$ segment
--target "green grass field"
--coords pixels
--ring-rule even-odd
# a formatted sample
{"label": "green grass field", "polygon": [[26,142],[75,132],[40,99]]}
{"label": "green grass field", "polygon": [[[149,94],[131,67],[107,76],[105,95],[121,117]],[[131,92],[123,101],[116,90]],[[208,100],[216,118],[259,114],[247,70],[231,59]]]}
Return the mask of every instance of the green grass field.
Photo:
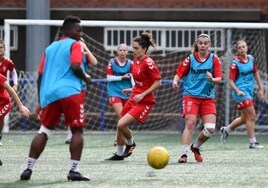
{"label": "green grass field", "polygon": [[[116,149],[113,145],[114,133],[85,133],[85,144],[80,167],[80,172],[92,179],[88,182],[68,182],[66,177],[69,169],[69,153],[68,146],[64,142],[67,133],[63,132],[52,135],[48,142],[47,147],[39,159],[36,164],[30,181],[20,181],[20,174],[24,168],[31,141],[36,133],[12,133],[4,134],[2,142],[4,144],[0,148],[3,166],[0,166],[0,187],[16,187],[20,188],[25,187],[93,187],[135,187],[139,188],[156,187],[228,187],[268,187],[268,146],[267,135],[261,135],[257,136],[258,140],[266,148],[259,150],[252,150],[248,148],[248,140],[246,135],[230,135],[225,145],[219,143],[219,135],[215,134],[210,140],[202,146],[202,155],[204,159],[203,163],[196,163],[193,155],[190,151],[187,164],[177,164],[180,149],[179,145],[180,137],[178,133],[162,133],[155,134],[135,132],[134,137],[137,146],[132,156],[122,161],[105,161],[105,159],[111,156]],[[169,151],[170,159],[168,166],[160,170],[153,170],[147,163],[147,153],[150,148],[157,145],[165,147]]]}

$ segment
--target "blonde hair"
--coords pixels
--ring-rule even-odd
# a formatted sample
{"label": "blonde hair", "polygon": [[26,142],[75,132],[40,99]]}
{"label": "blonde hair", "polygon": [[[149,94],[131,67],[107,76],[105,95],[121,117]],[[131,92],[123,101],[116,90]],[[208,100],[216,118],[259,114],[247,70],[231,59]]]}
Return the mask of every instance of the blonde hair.
{"label": "blonde hair", "polygon": [[211,43],[211,39],[210,36],[204,33],[203,33],[199,35],[198,36],[196,40],[193,44],[193,48],[192,53],[197,52],[198,52],[198,49],[197,44],[198,40],[202,37],[202,38],[206,38],[210,41],[208,42]]}

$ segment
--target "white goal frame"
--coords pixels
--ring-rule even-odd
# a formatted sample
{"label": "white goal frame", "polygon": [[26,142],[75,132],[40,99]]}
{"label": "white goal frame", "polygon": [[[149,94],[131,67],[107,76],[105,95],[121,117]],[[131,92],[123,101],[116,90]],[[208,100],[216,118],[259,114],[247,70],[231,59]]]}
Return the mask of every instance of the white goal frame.
{"label": "white goal frame", "polygon": [[[227,40],[231,35],[228,29],[268,29],[268,23],[260,23],[238,22],[239,23],[229,22],[167,22],[145,21],[118,21],[96,20],[82,20],[81,23],[83,26],[104,27],[115,27],[136,28],[134,27],[141,28],[191,28],[224,29],[228,28],[227,30]],[[10,31],[11,25],[16,25],[29,26],[33,25],[40,26],[61,26],[64,20],[57,20],[23,19],[4,19],[4,38],[6,49],[6,56],[10,58]],[[5,119],[5,124],[2,132],[9,132],[8,124],[8,120],[9,116],[7,115]],[[230,100],[229,95],[229,89],[227,89],[226,105],[227,103],[228,105]],[[229,118],[229,114],[227,112],[225,115],[225,122],[228,122]],[[228,39],[226,46],[230,49],[232,45]],[[230,108],[227,104],[225,108]],[[228,88],[228,83],[227,86]]]}

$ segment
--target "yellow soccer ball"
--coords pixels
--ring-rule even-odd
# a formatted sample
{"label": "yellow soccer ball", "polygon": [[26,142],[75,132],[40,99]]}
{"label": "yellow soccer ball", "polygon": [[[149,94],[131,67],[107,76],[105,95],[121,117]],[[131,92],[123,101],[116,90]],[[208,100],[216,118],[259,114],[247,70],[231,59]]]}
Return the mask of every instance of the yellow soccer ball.
{"label": "yellow soccer ball", "polygon": [[147,161],[150,166],[155,169],[162,169],[168,164],[169,160],[169,156],[168,152],[165,148],[160,146],[157,146],[150,149],[147,155]]}

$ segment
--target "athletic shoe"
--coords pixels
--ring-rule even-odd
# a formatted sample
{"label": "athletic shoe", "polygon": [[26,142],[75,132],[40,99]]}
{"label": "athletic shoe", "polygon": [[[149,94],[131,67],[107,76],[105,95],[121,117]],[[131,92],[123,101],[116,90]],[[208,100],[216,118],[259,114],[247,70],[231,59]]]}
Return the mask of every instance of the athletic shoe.
{"label": "athletic shoe", "polygon": [[65,144],[70,144],[71,143],[71,139],[66,139]]}
{"label": "athletic shoe", "polygon": [[2,166],[2,164],[3,164],[1,160],[0,161],[0,166]]}
{"label": "athletic shoe", "polygon": [[20,178],[22,180],[30,180],[32,172],[32,170],[30,169],[25,169],[21,175]]}
{"label": "athletic shoe", "polygon": [[82,175],[81,173],[72,171],[70,170],[67,176],[68,181],[89,181],[91,180],[87,177]]}
{"label": "athletic shoe", "polygon": [[200,149],[198,148],[194,148],[192,143],[191,147],[191,151],[194,153],[195,159],[197,162],[202,162],[203,160],[203,159],[200,153]]}
{"label": "athletic shoe", "polygon": [[183,155],[179,158],[178,163],[186,163],[187,161],[187,155],[185,154]]}
{"label": "athletic shoe", "polygon": [[249,148],[252,149],[262,149],[265,147],[261,145],[257,142],[254,143],[250,143]]}
{"label": "athletic shoe", "polygon": [[226,130],[226,127],[222,127],[220,128],[221,134],[220,140],[222,144],[223,143],[224,144],[225,143],[228,136],[229,135]]}
{"label": "athletic shoe", "polygon": [[120,160],[124,160],[124,157],[122,156],[120,156],[115,153],[112,157],[105,159],[108,160],[112,160],[116,161]]}
{"label": "athletic shoe", "polygon": [[124,159],[125,158],[129,157],[132,153],[136,146],[135,142],[134,141],[132,145],[127,145],[126,143],[126,147],[125,150],[123,154]]}

